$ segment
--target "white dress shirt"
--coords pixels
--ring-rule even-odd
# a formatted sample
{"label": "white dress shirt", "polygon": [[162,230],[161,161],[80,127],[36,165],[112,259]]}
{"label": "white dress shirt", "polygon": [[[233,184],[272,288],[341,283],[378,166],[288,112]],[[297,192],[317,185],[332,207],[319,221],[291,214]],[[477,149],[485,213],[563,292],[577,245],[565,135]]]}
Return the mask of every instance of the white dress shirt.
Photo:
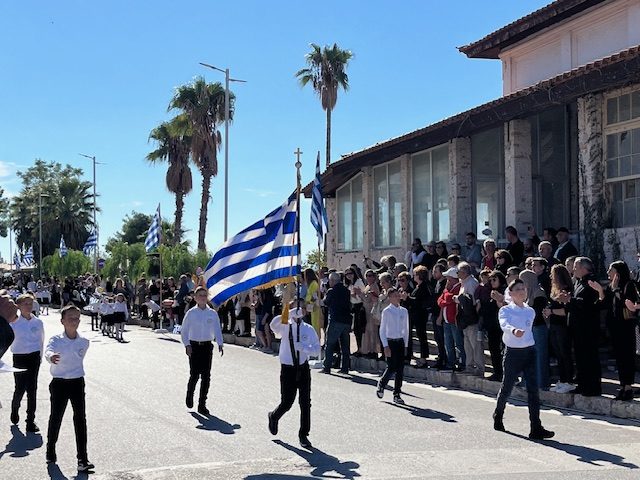
{"label": "white dress shirt", "polygon": [[[308,361],[310,356],[318,356],[320,353],[320,344],[318,336],[314,328],[310,325],[301,320],[299,324],[291,318],[287,324],[281,323],[281,314],[273,318],[270,324],[272,331],[281,337],[279,353],[280,364],[293,366],[294,365],[289,338],[289,328],[291,328],[295,349],[298,353],[300,365]],[[300,340],[298,343],[298,329],[300,329]]]}
{"label": "white dress shirt", "polygon": [[98,308],[99,313],[103,315],[109,315],[114,313],[114,304],[106,302],[101,302]]}
{"label": "white dress shirt", "polygon": [[185,346],[189,346],[191,341],[199,342],[203,342],[215,340],[219,346],[223,346],[223,339],[219,317],[216,311],[207,306],[203,309],[196,306],[187,311],[182,324],[181,335],[182,341]]}
{"label": "white dress shirt", "polygon": [[[503,331],[503,343],[510,348],[524,348],[535,345],[535,343],[532,331],[533,323],[535,316],[535,310],[526,303],[521,307],[512,302],[500,308],[498,316],[500,325]],[[515,329],[524,330],[523,336],[519,338],[512,333]]]}
{"label": "white dress shirt", "polygon": [[[89,347],[89,340],[77,334],[76,339],[71,339],[64,333],[51,337],[45,350],[45,357],[51,365],[50,370],[51,374],[54,378],[71,379],[80,378],[84,376],[83,360]],[[56,354],[60,355],[58,363],[54,365],[51,361],[51,357]]]}
{"label": "white dress shirt", "polygon": [[403,339],[404,341],[405,347],[408,347],[409,335],[409,319],[407,309],[401,306],[397,306],[390,304],[382,311],[380,328],[379,333],[384,348],[388,347],[389,339]]}
{"label": "white dress shirt", "polygon": [[28,319],[20,315],[16,321],[9,324],[14,332],[15,338],[11,348],[13,354],[29,354],[37,351],[42,353],[44,342],[44,329],[43,322],[38,318],[34,316]]}
{"label": "white dress shirt", "polygon": [[127,305],[125,301],[121,302],[117,301],[111,305],[113,305],[113,311],[117,313],[124,313],[126,318],[128,316],[128,312]]}

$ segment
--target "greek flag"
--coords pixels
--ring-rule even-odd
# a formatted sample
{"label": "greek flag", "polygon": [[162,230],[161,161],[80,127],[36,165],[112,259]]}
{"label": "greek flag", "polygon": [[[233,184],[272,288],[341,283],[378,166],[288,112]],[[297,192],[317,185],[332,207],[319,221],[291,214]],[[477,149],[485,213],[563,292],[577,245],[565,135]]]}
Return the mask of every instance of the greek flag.
{"label": "greek flag", "polygon": [[315,177],[313,182],[312,195],[311,218],[311,222],[317,233],[319,244],[323,243],[324,239],[325,228],[328,224],[322,191],[320,168],[320,153],[318,152]]}
{"label": "greek flag", "polygon": [[17,270],[19,270],[21,269],[22,261],[21,261],[19,253],[16,251],[14,254],[14,264]]}
{"label": "greek flag", "polygon": [[94,249],[98,246],[98,241],[97,230],[94,228],[91,232],[83,247],[83,251],[84,255],[89,256]]}
{"label": "greek flag", "polygon": [[33,247],[31,246],[24,255],[22,260],[22,264],[27,267],[33,266],[34,262],[33,251]]}
{"label": "greek flag", "polygon": [[68,251],[66,245],[64,241],[64,237],[62,235],[61,237],[59,249],[59,257],[61,258],[65,257],[68,253]]}
{"label": "greek flag", "polygon": [[221,305],[230,298],[240,293],[251,289],[285,282],[288,278],[297,276],[300,272],[299,255],[299,243],[297,231],[297,197],[295,192],[283,205],[270,213],[263,219],[253,224],[225,242],[209,262],[203,274],[214,304]]}
{"label": "greek flag", "polygon": [[147,253],[155,249],[160,245],[161,237],[161,226],[160,203],[151,223],[145,242],[145,249]]}

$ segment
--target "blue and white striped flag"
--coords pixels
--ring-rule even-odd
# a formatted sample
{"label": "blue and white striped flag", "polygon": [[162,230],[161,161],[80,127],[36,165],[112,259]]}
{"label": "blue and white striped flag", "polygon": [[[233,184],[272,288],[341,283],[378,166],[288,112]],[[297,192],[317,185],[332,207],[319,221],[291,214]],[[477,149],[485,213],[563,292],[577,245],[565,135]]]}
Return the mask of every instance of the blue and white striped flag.
{"label": "blue and white striped flag", "polygon": [[68,253],[68,250],[65,243],[64,238],[62,235],[61,237],[59,249],[59,257],[61,258],[65,257]]}
{"label": "blue and white striped flag", "polygon": [[94,249],[98,246],[98,240],[97,231],[95,227],[91,232],[83,247],[83,251],[84,255],[89,256]]}
{"label": "blue and white striped flag", "polygon": [[14,254],[14,264],[17,270],[20,270],[21,268],[22,262],[19,253],[16,251]]}
{"label": "blue and white striped flag", "polygon": [[328,224],[325,206],[324,205],[324,200],[322,194],[320,166],[320,153],[318,152],[315,177],[313,182],[312,195],[311,218],[311,222],[317,233],[319,245],[324,242],[324,238],[325,228]]}
{"label": "blue and white striped flag", "polygon": [[160,203],[151,223],[145,242],[145,249],[147,253],[155,249],[160,245],[161,237],[161,224]]}
{"label": "blue and white striped flag", "polygon": [[34,262],[33,250],[33,246],[31,246],[24,255],[22,261],[22,265],[26,266],[27,267],[33,266]]}
{"label": "blue and white striped flag", "polygon": [[297,212],[297,198],[295,192],[283,205],[230,239],[216,252],[206,268],[204,276],[213,304],[220,305],[237,294],[256,288],[285,282],[288,278],[297,276],[300,272],[299,255],[299,240],[296,232]]}

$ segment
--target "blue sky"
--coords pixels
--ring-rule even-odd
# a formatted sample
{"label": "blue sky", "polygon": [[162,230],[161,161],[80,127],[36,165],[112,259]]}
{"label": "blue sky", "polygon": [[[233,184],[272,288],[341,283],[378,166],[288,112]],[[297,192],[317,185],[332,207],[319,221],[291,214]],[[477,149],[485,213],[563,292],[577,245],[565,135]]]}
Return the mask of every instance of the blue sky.
{"label": "blue sky", "polygon": [[[91,180],[91,164],[77,153],[95,154],[99,162],[97,181],[99,195],[101,243],[120,228],[123,215],[134,210],[152,214],[160,201],[164,217],[172,219],[175,201],[164,185],[165,167],[150,167],[143,159],[154,146],[146,141],[150,130],[171,116],[166,110],[174,88],[201,74],[209,81],[223,81],[225,75],[202,68],[198,61],[231,68],[231,75],[249,82],[231,86],[237,97],[236,116],[230,130],[230,236],[282,203],[295,186],[294,149],[303,149],[303,182],[312,180],[317,150],[324,156],[325,115],[311,89],[300,89],[293,74],[303,66],[309,43],[328,44],[335,42],[356,54],[348,69],[351,90],[340,94],[333,118],[332,159],[429,124],[502,95],[500,61],[468,59],[456,49],[548,3],[544,0],[460,0],[454,3],[432,0],[378,1],[330,1],[313,10],[304,2],[157,0],[153,2],[67,0],[60,2],[26,0],[0,3],[0,148],[0,185],[11,195],[21,190],[16,171],[29,167],[37,157],[85,168],[86,179]],[[223,240],[223,178],[222,174],[213,181],[206,244],[213,251]],[[196,245],[201,177],[194,171],[194,191],[187,197],[184,220],[188,238]],[[316,242],[309,218],[309,201],[304,201],[302,209],[303,251],[313,248]],[[0,255],[9,257],[9,239],[0,238]]]}

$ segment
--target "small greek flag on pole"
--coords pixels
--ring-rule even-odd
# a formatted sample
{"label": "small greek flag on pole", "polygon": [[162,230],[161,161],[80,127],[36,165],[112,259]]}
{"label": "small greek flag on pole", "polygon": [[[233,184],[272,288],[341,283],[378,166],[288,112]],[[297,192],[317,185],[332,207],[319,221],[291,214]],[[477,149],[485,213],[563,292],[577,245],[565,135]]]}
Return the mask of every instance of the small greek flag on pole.
{"label": "small greek flag on pole", "polygon": [[83,251],[84,255],[89,256],[93,250],[97,247],[97,243],[98,239],[97,234],[97,230],[94,228],[91,232],[83,247]]}
{"label": "small greek flag on pole", "polygon": [[16,251],[14,255],[14,264],[17,270],[19,270],[21,269],[22,261],[21,261],[19,253]]}
{"label": "small greek flag on pole", "polygon": [[151,223],[145,242],[145,249],[147,253],[155,249],[160,245],[161,237],[161,224],[160,203]]}
{"label": "small greek flag on pole", "polygon": [[61,258],[65,257],[68,253],[68,250],[65,243],[64,238],[62,235],[61,237],[59,249],[59,257]]}
{"label": "small greek flag on pole", "polygon": [[23,265],[27,267],[33,266],[34,262],[33,251],[33,246],[31,246],[27,251],[23,257],[22,262]]}
{"label": "small greek flag on pole", "polygon": [[311,222],[317,233],[318,239],[318,243],[322,244],[324,240],[325,227],[328,225],[322,192],[320,166],[320,153],[318,152],[315,177],[313,182],[312,195],[311,218]]}
{"label": "small greek flag on pole", "polygon": [[299,245],[296,232],[297,210],[297,197],[295,192],[284,204],[260,220],[228,240],[215,254],[205,269],[204,278],[214,304],[220,305],[237,294],[255,288],[265,287],[292,280],[300,271],[298,255]]}

